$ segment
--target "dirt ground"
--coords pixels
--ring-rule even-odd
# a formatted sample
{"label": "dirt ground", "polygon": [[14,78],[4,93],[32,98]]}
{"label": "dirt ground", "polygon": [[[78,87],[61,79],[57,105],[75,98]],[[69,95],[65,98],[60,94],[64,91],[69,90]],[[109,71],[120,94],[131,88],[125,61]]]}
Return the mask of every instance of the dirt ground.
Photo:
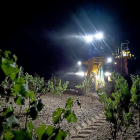
{"label": "dirt ground", "polygon": [[[75,103],[73,107],[72,108],[74,111],[78,119],[78,122],[76,123],[79,123],[84,120],[87,116],[91,117],[92,116],[96,113],[97,113],[104,110],[103,109],[102,104],[98,101],[96,93],[83,95],[78,95],[78,93],[74,91],[65,91],[61,96],[52,94],[53,93],[46,93],[45,95],[41,94],[39,94],[43,96],[40,96],[40,97],[45,105],[43,109],[39,114],[39,115],[38,119],[33,121],[29,118],[30,122],[31,120],[34,125],[34,129],[35,128],[41,124],[51,125],[52,123],[52,114],[56,109],[60,107],[63,108],[65,107],[66,100],[70,97],[72,97]],[[20,123],[21,128],[23,128],[25,123],[25,115],[23,115],[25,111],[25,108],[28,108],[28,102],[26,99],[25,103],[26,104],[22,106],[21,112],[22,112],[20,116],[20,107],[15,104],[12,97],[10,98],[10,102],[13,102],[14,110],[15,108],[15,113],[19,120],[21,124]],[[76,101],[78,98],[81,103],[81,108],[77,105]],[[72,123],[69,124],[66,124],[70,126],[67,126],[67,128],[65,124],[65,130],[70,129],[68,128],[74,124]],[[2,102],[3,101],[6,99],[2,98]],[[3,103],[5,104],[4,101]]]}
{"label": "dirt ground", "polygon": [[[95,117],[95,115],[99,114],[103,114],[104,109],[103,108],[103,104],[102,104],[99,102],[97,94],[95,92],[91,92],[87,94],[83,95],[78,95],[78,93],[74,91],[65,91],[61,96],[52,94],[53,93],[46,93],[45,95],[41,94],[38,95],[42,95],[40,97],[45,105],[43,109],[39,114],[39,116],[37,120],[32,121],[31,117],[27,119],[32,122],[34,126],[34,132],[38,126],[42,124],[46,124],[46,126],[51,125],[52,125],[52,115],[55,110],[60,107],[63,108],[65,107],[66,100],[70,97],[72,97],[75,103],[72,109],[75,113],[77,118],[77,123],[67,123],[67,121],[65,119],[61,126],[63,129],[67,131],[71,134],[71,131],[77,127],[75,126],[86,127],[81,125],[85,120],[85,125],[88,119],[89,120]],[[108,123],[104,123],[98,130],[96,134],[96,139],[94,133],[92,133],[84,140],[90,140],[94,139],[94,140],[98,139],[103,140],[107,139],[109,140],[110,134],[110,129]],[[22,114],[21,112],[22,115],[19,114],[20,110],[20,107],[15,104],[12,98],[9,100],[12,101],[15,109],[15,113],[18,118],[18,119],[20,122],[20,128],[26,127],[25,126],[25,121],[26,119],[24,114],[25,110],[28,106],[28,101],[26,100],[24,105],[21,110]],[[78,99],[81,103],[81,108],[77,105],[76,100]],[[79,138],[76,140],[80,140]],[[3,101],[5,100],[3,99],[2,99]],[[105,136],[106,133],[106,138]]]}
{"label": "dirt ground", "polygon": [[[47,125],[51,125],[52,123],[52,115],[55,110],[60,107],[63,108],[65,107],[66,100],[70,97],[72,97],[74,101],[75,104],[73,105],[72,110],[74,110],[75,113],[77,117],[78,121],[77,123],[79,123],[83,121],[87,116],[91,117],[92,116],[96,113],[103,111],[103,107],[101,103],[98,101],[97,96],[94,92],[93,95],[89,94],[80,96],[81,95],[77,95],[77,93],[72,91],[65,91],[61,96],[57,95],[53,95],[52,93],[47,93],[44,95],[40,96],[40,97],[45,105],[41,112],[40,111],[39,116],[37,120],[32,121],[34,125],[35,130],[36,128],[36,127],[43,123]],[[21,117],[19,119],[21,122],[21,127],[24,127],[25,118]],[[26,100],[26,105],[22,108],[22,112],[24,112],[26,107],[28,107],[28,103]],[[20,112],[20,108],[15,105],[16,109],[16,113],[18,116],[18,112]],[[81,103],[81,108],[76,104],[77,98]],[[71,124],[67,124],[68,125],[66,129],[66,123],[65,121],[65,127],[66,131],[73,123]],[[31,120],[30,117],[29,120]]]}

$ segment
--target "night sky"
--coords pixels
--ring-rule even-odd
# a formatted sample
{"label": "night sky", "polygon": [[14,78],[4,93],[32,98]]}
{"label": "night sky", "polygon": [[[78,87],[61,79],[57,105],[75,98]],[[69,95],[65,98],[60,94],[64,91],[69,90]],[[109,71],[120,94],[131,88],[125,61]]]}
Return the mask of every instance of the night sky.
{"label": "night sky", "polygon": [[126,40],[130,42],[129,46],[132,52],[138,58],[140,53],[139,44],[140,25],[139,4],[134,1],[113,0],[95,1],[90,1],[86,0],[84,1],[80,0],[68,1],[61,2],[63,1],[47,1],[43,3],[15,3],[11,2],[1,3],[1,35],[0,48],[4,50],[10,50],[12,54],[16,54],[18,58],[18,65],[23,67],[25,71],[31,74],[35,73],[35,72],[47,79],[51,74],[55,74],[60,72],[69,71],[74,67],[79,60],[83,61],[93,57],[102,55],[104,51],[99,48],[107,49],[107,47],[103,41],[94,41],[94,45],[87,43],[82,39],[78,37],[88,34],[94,34],[97,32],[103,32],[105,38],[104,39],[110,49],[108,51],[114,50],[112,44],[113,40],[120,45],[120,44]]}

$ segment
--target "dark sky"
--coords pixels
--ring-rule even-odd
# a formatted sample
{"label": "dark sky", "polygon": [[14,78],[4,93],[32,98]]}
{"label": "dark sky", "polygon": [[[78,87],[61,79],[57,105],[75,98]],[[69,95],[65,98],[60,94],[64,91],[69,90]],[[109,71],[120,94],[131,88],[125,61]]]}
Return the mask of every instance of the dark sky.
{"label": "dark sky", "polygon": [[121,43],[128,39],[130,43],[129,46],[132,51],[136,56],[140,54],[139,46],[140,18],[139,14],[140,12],[139,3],[134,1],[112,0],[96,1],[92,1],[84,0],[86,1],[79,0],[69,1],[67,0],[63,2],[61,1],[54,1],[46,1],[46,3],[15,3],[11,2],[1,3],[1,36],[2,34],[0,47],[4,50],[10,50],[14,54],[18,55],[18,64],[24,67],[25,71],[29,72],[31,75],[35,72],[42,76],[47,77],[52,74],[66,69],[69,70],[80,60],[82,61],[87,59],[98,55],[97,51],[99,47],[106,48],[106,45],[101,41],[95,41],[94,45],[88,44],[83,40],[76,36],[81,36],[87,34],[95,34],[97,30],[99,32],[103,32],[105,37],[105,41],[108,45],[112,51],[112,43],[113,37],[116,43],[117,42]]}

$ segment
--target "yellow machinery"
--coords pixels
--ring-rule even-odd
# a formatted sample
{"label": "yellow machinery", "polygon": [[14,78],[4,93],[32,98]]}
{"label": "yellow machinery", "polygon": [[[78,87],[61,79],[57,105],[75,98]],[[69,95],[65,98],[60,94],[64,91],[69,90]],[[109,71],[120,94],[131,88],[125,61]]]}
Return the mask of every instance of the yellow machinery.
{"label": "yellow machinery", "polygon": [[[105,60],[105,58],[103,57],[95,57],[91,59],[90,59],[87,61],[82,62],[82,64],[88,65],[88,68],[86,72],[87,77],[90,78],[91,74],[94,73],[96,77],[98,75],[99,69],[102,64],[103,67]],[[97,78],[95,78],[95,90],[99,89],[98,88],[97,83]]]}
{"label": "yellow machinery", "polygon": [[[106,57],[94,57],[91,59],[90,59],[87,61],[82,62],[82,64],[88,65],[88,68],[86,72],[87,77],[90,78],[91,74],[94,73],[95,75],[95,90],[99,89],[98,88],[97,79],[99,72],[99,68],[102,67],[105,74],[105,71],[107,75],[105,76],[109,78],[111,74],[114,70],[120,73],[124,76],[124,75],[128,75],[127,60],[128,59],[130,59],[135,56],[133,54],[132,56],[128,47],[128,43],[123,43],[121,44],[121,48],[120,53],[118,48],[117,52],[118,50],[117,54],[114,55],[116,56]],[[111,61],[109,62],[111,63],[107,63],[107,59],[113,60]],[[113,68],[112,70],[112,68],[108,70],[106,69],[112,66]]]}
{"label": "yellow machinery", "polygon": [[105,58],[101,57],[95,57],[91,59],[90,59],[87,61],[82,62],[82,64],[88,65],[88,69],[86,73],[88,78],[90,77],[92,72],[96,75],[98,75],[98,71],[100,66],[103,65],[103,64],[105,60]]}

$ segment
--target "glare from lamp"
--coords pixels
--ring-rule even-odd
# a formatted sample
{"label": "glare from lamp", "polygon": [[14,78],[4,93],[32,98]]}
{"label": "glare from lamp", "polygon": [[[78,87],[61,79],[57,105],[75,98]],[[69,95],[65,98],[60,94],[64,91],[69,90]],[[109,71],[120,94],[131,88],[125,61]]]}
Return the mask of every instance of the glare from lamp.
{"label": "glare from lamp", "polygon": [[83,76],[85,75],[84,72],[80,71],[82,72],[79,72],[75,73],[76,75]]}
{"label": "glare from lamp", "polygon": [[81,65],[81,61],[79,61],[78,63],[79,67]]}
{"label": "glare from lamp", "polygon": [[89,36],[91,35],[83,37],[85,38],[86,42],[88,42],[88,43],[93,41],[93,36]]}
{"label": "glare from lamp", "polygon": [[97,39],[103,39],[103,33],[98,33],[93,36]]}
{"label": "glare from lamp", "polygon": [[107,62],[109,63],[112,62],[112,58],[107,58]]}
{"label": "glare from lamp", "polygon": [[112,74],[109,72],[105,72],[105,74],[104,72],[105,76],[110,76]]}

